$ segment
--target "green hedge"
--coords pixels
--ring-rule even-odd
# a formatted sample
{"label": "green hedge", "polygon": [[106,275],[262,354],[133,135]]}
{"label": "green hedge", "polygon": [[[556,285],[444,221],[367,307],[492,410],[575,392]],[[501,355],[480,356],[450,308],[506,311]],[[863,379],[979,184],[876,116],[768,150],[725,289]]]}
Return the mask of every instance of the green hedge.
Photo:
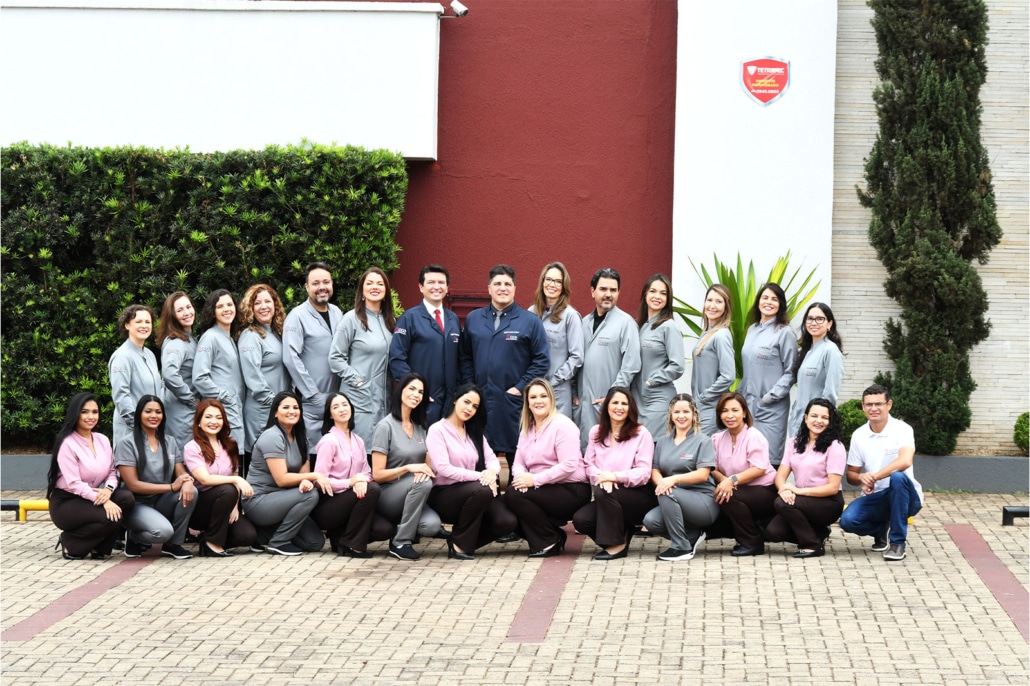
{"label": "green hedge", "polygon": [[391,272],[397,266],[395,237],[408,184],[404,159],[390,152],[349,147],[306,146],[206,154],[138,148],[64,148],[18,144],[2,150],[2,188],[0,192],[2,303],[0,327],[2,442],[48,447],[63,415],[65,400],[75,392],[88,389],[102,398],[103,430],[108,432],[111,410],[106,361],[120,343],[114,323],[123,307],[135,301],[159,308],[168,294],[180,289],[192,294],[199,313],[206,293],[224,286],[239,295],[252,283],[267,282],[277,289],[287,308],[303,300],[304,266],[318,259],[333,265],[337,303],[349,310],[356,278],[372,264]]}

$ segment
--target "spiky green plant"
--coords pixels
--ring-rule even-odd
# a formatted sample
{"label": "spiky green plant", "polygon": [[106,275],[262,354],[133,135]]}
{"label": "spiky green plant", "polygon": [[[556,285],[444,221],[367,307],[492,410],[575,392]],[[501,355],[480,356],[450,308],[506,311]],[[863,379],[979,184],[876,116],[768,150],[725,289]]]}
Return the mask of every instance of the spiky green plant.
{"label": "spiky green plant", "polygon": [[[741,255],[737,255],[736,270],[730,267],[713,254],[715,279],[704,265],[699,266],[690,260],[692,266],[706,289],[719,282],[730,290],[732,303],[730,328],[734,343],[737,383],[742,375],[742,364],[741,351],[746,334],[748,313],[759,294],[758,289],[765,283],[778,283],[784,290],[787,300],[788,317],[792,319],[812,300],[821,282],[817,282],[808,288],[816,272],[815,268],[801,279],[801,266],[790,272],[790,251],[778,258],[769,273],[768,278],[761,282],[757,282],[753,261],[749,261],[747,272],[744,271]],[[693,333],[700,338],[702,332],[703,320],[702,308],[695,307],[675,297],[674,310]],[[800,280],[800,284],[795,287],[795,282]]]}

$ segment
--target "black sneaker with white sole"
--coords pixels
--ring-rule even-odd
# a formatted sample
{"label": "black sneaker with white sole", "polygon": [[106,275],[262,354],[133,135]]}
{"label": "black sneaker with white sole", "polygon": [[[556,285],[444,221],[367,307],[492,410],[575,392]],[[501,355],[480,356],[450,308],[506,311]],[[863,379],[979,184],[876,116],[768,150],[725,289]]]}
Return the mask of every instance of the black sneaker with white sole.
{"label": "black sneaker with white sole", "polygon": [[189,559],[193,557],[192,553],[191,553],[180,545],[176,544],[167,543],[162,546],[161,555],[164,556],[176,559]]}
{"label": "black sneaker with white sole", "polygon": [[397,546],[391,543],[389,546],[389,554],[398,559],[412,561],[420,559],[421,555],[415,550],[411,544],[404,544]]}
{"label": "black sneaker with white sole", "polygon": [[286,556],[297,556],[301,555],[303,551],[298,547],[291,543],[287,543],[275,546],[270,545],[265,547],[265,552],[272,554]]}
{"label": "black sneaker with white sole", "polygon": [[888,532],[886,531],[881,535],[874,536],[874,542],[871,548],[872,551],[877,552],[882,552],[887,551],[889,547]]}
{"label": "black sneaker with white sole", "polygon": [[128,538],[125,542],[123,552],[126,558],[139,558],[146,549],[149,548],[149,545],[137,542],[131,538]]}
{"label": "black sneaker with white sole", "polygon": [[658,560],[668,561],[691,560],[694,556],[694,550],[684,550],[670,547],[658,554]]}

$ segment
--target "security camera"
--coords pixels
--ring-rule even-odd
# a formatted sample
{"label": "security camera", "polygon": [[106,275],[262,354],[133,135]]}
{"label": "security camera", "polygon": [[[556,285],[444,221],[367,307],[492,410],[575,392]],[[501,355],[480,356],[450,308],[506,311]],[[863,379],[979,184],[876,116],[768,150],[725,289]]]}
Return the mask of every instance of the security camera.
{"label": "security camera", "polygon": [[462,3],[458,0],[454,0],[449,4],[456,17],[461,17],[467,15],[469,9]]}

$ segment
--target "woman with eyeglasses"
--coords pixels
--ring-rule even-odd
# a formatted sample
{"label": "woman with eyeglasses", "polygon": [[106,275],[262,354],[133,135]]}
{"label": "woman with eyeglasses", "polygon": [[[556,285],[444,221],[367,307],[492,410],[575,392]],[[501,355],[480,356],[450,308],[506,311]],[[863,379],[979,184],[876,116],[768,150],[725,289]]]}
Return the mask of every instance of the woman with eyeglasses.
{"label": "woman with eyeglasses", "polygon": [[797,354],[796,336],[790,326],[786,295],[779,284],[767,283],[762,286],[748,318],[750,324],[742,349],[742,378],[737,390],[742,393],[753,416],[754,428],[761,432],[768,442],[768,458],[774,467],[780,463],[786,438],[790,403],[790,392],[794,377],[794,364]]}
{"label": "woman with eyeglasses", "polygon": [[584,341],[582,317],[570,304],[571,292],[570,279],[567,269],[562,262],[553,262],[546,265],[543,269],[530,311],[540,316],[549,341],[550,365],[547,378],[554,392],[557,411],[572,419],[572,379],[583,363]]}
{"label": "woman with eyeglasses", "polygon": [[825,399],[835,407],[837,402],[844,371],[843,366],[842,341],[834,321],[833,311],[826,304],[817,302],[810,305],[805,312],[800,349],[794,367],[794,374],[797,384],[797,390],[788,425],[788,437],[794,438],[799,432],[808,403],[815,398]]}

